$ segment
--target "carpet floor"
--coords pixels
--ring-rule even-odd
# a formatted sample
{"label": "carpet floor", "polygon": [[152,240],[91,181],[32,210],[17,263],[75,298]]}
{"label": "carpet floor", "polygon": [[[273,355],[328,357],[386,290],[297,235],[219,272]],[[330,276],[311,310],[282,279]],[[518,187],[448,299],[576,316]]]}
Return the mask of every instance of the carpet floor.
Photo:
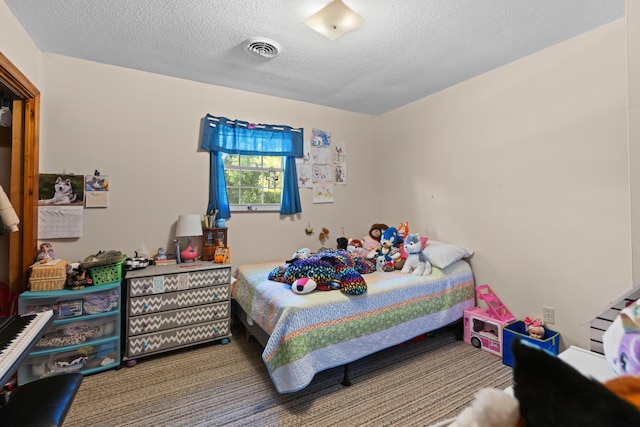
{"label": "carpet floor", "polygon": [[422,341],[413,341],[381,351],[351,364],[349,370],[352,386],[341,386],[344,368],[333,368],[316,375],[311,384],[299,392],[279,395],[274,388],[261,358],[262,347],[239,326],[233,326],[233,336],[229,344],[212,343],[141,359],[136,366],[103,372],[85,377],[65,422],[65,427],[106,426],[271,426],[427,426],[458,415],[473,399],[475,392],[484,387],[505,388],[512,385],[512,369],[502,364],[499,357],[456,340],[453,329],[445,328]]}

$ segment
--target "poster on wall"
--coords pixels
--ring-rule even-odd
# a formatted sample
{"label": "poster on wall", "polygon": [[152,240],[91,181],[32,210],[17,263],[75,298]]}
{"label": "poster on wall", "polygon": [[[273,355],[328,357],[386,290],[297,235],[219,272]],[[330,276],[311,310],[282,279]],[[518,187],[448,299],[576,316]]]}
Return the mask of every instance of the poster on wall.
{"label": "poster on wall", "polygon": [[84,181],[84,175],[50,174],[39,174],[38,226],[38,239],[82,237],[83,231]]}
{"label": "poster on wall", "polygon": [[95,208],[108,207],[109,203],[109,176],[105,175],[85,175],[85,207],[90,208]]}

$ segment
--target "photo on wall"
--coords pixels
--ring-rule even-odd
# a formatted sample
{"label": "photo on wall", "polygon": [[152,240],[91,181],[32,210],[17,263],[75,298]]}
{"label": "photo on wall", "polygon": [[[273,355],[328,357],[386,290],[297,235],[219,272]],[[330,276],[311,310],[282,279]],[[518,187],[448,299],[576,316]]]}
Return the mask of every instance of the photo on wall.
{"label": "photo on wall", "polygon": [[82,206],[84,203],[84,175],[39,174],[39,197],[38,206],[47,205],[58,206],[62,205],[71,206]]}

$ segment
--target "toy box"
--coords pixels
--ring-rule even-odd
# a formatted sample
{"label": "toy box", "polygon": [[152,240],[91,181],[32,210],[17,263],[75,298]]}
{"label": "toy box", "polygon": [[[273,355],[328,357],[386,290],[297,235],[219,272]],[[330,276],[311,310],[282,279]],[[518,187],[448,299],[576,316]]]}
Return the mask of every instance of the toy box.
{"label": "toy box", "polygon": [[503,353],[503,364],[513,367],[513,355],[511,351],[511,344],[514,338],[518,337],[527,342],[546,350],[555,355],[558,355],[559,347],[560,333],[545,328],[544,339],[537,339],[530,337],[526,331],[524,321],[517,321],[506,326],[503,331],[503,344],[504,348]]}

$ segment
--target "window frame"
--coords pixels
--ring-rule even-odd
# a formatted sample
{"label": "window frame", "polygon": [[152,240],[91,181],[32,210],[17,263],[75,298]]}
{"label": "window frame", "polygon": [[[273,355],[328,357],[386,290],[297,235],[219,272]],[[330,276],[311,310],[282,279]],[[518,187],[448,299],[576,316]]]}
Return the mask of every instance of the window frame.
{"label": "window frame", "polygon": [[[279,212],[281,207],[282,200],[284,167],[285,157],[276,155],[274,156],[263,155],[231,154],[224,153],[224,158],[234,156],[238,159],[237,164],[229,164],[223,159],[227,194],[232,194],[232,190],[239,189],[241,195],[243,186],[241,181],[239,186],[229,186],[229,181],[226,175],[227,171],[237,171],[241,174],[244,172],[257,171],[262,174],[260,181],[263,184],[261,188],[261,198],[263,202],[265,198],[265,191],[268,187],[264,186],[265,175],[271,171],[275,171],[279,175],[278,179],[277,188],[280,200],[276,203],[233,203],[229,200],[229,207],[231,212]],[[264,167],[264,159],[269,157],[275,157],[280,159],[280,167]],[[259,157],[261,166],[242,165],[242,158],[254,157]],[[259,188],[257,187],[244,187],[247,188]]]}

